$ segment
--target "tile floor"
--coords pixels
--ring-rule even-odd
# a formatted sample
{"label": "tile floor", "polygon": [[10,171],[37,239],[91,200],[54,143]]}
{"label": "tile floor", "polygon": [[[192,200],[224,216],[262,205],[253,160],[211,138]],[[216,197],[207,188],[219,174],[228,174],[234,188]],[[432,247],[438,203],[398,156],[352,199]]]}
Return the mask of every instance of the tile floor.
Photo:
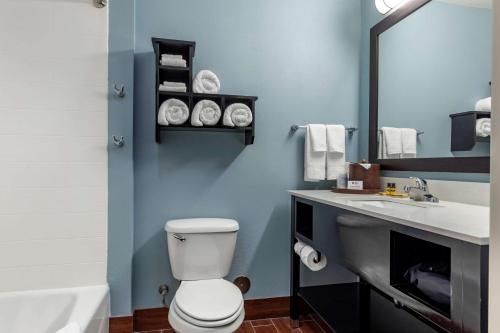
{"label": "tile floor", "polygon": [[[310,316],[300,320],[301,326],[297,329],[292,329],[290,325],[290,318],[277,318],[245,321],[241,327],[235,333],[331,333],[329,331],[322,329],[319,323],[311,316]],[[142,332],[136,332],[139,333],[174,333],[174,331],[170,329],[166,330],[162,330]]]}

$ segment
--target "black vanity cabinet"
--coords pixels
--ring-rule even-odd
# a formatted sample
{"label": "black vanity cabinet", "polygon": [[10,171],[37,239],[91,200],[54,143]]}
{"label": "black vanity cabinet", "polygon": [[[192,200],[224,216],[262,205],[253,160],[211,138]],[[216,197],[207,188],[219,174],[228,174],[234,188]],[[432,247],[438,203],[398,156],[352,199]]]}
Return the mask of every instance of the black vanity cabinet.
{"label": "black vanity cabinet", "polygon": [[[298,319],[298,305],[302,300],[337,333],[445,332],[460,333],[487,333],[487,304],[488,246],[482,246],[428,232],[327,205],[292,196],[291,273],[291,319]],[[310,245],[328,257],[328,270],[315,273],[308,270],[293,251],[293,246],[297,239]]]}

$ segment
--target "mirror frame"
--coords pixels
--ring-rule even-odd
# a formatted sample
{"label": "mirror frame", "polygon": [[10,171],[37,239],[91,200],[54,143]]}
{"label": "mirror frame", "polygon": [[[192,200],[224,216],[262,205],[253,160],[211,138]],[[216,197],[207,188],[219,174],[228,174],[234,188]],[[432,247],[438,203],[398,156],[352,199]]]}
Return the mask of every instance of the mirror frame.
{"label": "mirror frame", "polygon": [[433,0],[408,0],[399,7],[394,10],[384,19],[372,28],[370,34],[370,93],[369,126],[369,159],[371,163],[376,163],[380,164],[382,170],[401,171],[451,172],[478,173],[490,173],[490,156],[478,157],[455,157],[433,158],[391,159],[378,159],[378,98],[379,88],[378,84],[379,78],[379,36],[386,31]]}

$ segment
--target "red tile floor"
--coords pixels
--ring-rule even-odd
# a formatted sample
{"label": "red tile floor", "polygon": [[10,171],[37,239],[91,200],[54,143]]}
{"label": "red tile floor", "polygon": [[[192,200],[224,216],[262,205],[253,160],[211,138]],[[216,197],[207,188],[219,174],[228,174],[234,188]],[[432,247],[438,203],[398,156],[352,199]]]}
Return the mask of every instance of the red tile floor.
{"label": "red tile floor", "polygon": [[[291,328],[289,318],[279,318],[255,320],[251,320],[245,321],[241,327],[235,333],[330,333],[331,331],[323,329],[318,322],[311,316],[310,316],[300,320],[300,328],[294,329]],[[167,330],[161,330],[142,332],[137,333],[175,333],[171,328]]]}

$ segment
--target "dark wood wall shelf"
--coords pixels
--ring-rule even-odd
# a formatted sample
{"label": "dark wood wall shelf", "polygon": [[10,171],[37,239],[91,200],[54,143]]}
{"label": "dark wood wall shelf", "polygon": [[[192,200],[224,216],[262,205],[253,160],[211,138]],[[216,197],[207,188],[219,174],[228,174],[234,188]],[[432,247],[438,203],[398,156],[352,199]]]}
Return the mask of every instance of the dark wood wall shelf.
{"label": "dark wood wall shelf", "polygon": [[[161,132],[175,131],[210,132],[243,133],[245,145],[250,145],[254,143],[255,133],[255,103],[259,97],[253,96],[219,94],[201,94],[192,92],[193,72],[193,60],[195,52],[195,42],[156,38],[153,38],[152,41],[155,54],[156,68],[156,75],[155,132],[155,138],[157,143],[161,143]],[[186,123],[179,125],[172,125],[166,126],[158,124],[157,119],[158,112],[161,104],[171,98],[176,98],[181,100],[186,103],[190,111],[190,116]],[[200,127],[192,126],[190,122],[191,114],[197,102],[205,99],[212,100],[220,107],[222,115],[217,125]],[[223,116],[225,108],[234,103],[241,103],[246,105],[250,108],[253,118],[252,124],[247,127],[229,127],[223,125]],[[187,62],[187,67],[181,67],[165,66],[160,64],[161,53],[181,54]],[[187,87],[187,92],[171,92],[159,91],[159,85],[164,81],[172,81],[185,83]]]}
{"label": "dark wood wall shelf", "polygon": [[470,111],[450,115],[452,123],[451,132],[451,151],[469,151],[473,149],[478,142],[490,142],[490,137],[481,137],[476,135],[476,123],[478,119],[491,117],[491,113],[489,112]]}

